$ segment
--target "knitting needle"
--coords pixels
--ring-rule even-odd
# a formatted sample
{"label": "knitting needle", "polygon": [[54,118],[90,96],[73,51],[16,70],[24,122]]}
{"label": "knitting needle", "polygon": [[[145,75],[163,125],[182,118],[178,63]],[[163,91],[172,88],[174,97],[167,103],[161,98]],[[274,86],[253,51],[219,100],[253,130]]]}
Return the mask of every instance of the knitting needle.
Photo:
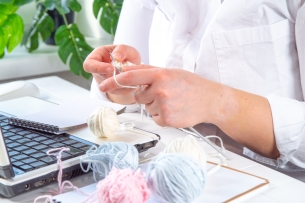
{"label": "knitting needle", "polygon": [[[113,63],[112,64],[115,68],[116,69],[120,72],[118,73],[122,73],[123,71],[121,67],[119,66],[117,66],[117,62],[114,57],[112,53],[109,52],[110,57]],[[143,121],[144,108],[144,104],[140,104],[141,121]],[[115,81],[118,85],[122,87],[122,85],[118,84],[118,83],[115,78]],[[137,88],[139,87],[134,87],[128,86],[128,88]],[[114,79],[116,75],[115,76],[115,71],[114,74]],[[133,95],[135,94],[133,93],[132,93]],[[127,89],[127,86],[126,87]]]}
{"label": "knitting needle", "polygon": [[197,131],[192,127],[188,127],[188,129],[189,129],[201,138],[208,144],[213,148],[227,159],[230,160],[224,152],[223,152],[214,145],[210,140],[206,138]]}

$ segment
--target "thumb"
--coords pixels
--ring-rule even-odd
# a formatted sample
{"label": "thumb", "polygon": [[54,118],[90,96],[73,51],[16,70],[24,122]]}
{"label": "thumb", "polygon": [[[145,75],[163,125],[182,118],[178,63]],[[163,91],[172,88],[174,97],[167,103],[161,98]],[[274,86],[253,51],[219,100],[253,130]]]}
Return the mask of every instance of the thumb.
{"label": "thumb", "polygon": [[113,51],[112,53],[115,60],[119,62],[128,61],[134,64],[140,64],[141,62],[141,57],[139,52],[134,48],[130,46],[126,45],[118,45]]}

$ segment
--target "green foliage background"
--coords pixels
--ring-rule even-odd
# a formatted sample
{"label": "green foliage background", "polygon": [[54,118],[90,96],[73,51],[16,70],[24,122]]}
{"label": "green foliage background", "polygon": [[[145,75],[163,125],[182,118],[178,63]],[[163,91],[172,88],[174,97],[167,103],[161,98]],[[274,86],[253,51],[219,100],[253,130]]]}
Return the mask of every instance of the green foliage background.
{"label": "green foliage background", "polygon": [[[32,22],[30,28],[24,31],[24,24],[22,19],[16,12],[20,6],[24,5],[33,1],[34,0],[0,0],[0,58],[4,57],[6,52],[9,53],[19,44],[26,47],[29,53],[39,48],[40,38],[44,41],[49,38],[54,29],[54,20],[48,15],[47,11],[55,9],[61,14],[66,24],[60,26],[56,31],[55,36],[55,41],[58,48],[58,54],[62,62],[69,65],[71,72],[77,75],[81,75],[88,80],[92,75],[87,73],[83,70],[83,62],[93,48],[88,45],[84,37],[79,30],[76,23],[68,24],[65,14],[69,13],[71,10],[78,13],[81,9],[81,6],[77,0],[68,0],[64,1],[60,0],[48,0],[38,1],[36,12]],[[121,9],[122,8],[123,0],[94,0],[92,7],[93,14],[98,19],[103,29],[110,34],[115,35],[115,33]]]}

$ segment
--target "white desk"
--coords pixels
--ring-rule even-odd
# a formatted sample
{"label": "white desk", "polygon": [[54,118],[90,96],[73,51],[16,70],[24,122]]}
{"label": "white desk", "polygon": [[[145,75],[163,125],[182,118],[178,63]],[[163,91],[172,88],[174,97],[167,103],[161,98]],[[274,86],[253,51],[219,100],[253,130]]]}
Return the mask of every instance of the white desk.
{"label": "white desk", "polygon": [[[228,162],[228,166],[268,179],[270,183],[268,188],[246,200],[247,203],[286,203],[290,202],[297,203],[305,203],[305,183],[299,181],[248,159],[228,151],[227,153],[231,160]],[[47,78],[32,79],[30,81],[36,84],[41,89],[41,97],[46,100],[59,103],[64,100],[77,95],[89,95],[88,91],[69,82],[63,80],[57,77],[45,77]],[[161,142],[162,142],[166,145],[169,141],[177,137],[185,135],[182,131],[181,134],[173,133],[174,129],[168,128],[163,128],[154,124],[151,120],[147,120],[140,124],[142,128],[158,133],[162,138]],[[56,188],[56,183],[18,196],[10,199],[0,199],[0,202],[6,203],[17,202],[33,202],[34,197],[47,193],[48,189],[52,188]],[[73,182],[76,186],[81,187],[93,183],[92,175],[90,174],[73,179]],[[139,115],[134,113],[134,114],[129,113],[120,115],[120,121],[131,121],[139,122]],[[214,150],[203,141],[202,143],[207,153],[211,152]],[[77,135],[77,132],[72,134]]]}

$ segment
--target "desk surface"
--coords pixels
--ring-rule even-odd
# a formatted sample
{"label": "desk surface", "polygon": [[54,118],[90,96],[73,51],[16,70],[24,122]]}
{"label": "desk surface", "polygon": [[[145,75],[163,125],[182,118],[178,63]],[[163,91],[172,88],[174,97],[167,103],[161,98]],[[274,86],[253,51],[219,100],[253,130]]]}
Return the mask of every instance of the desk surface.
{"label": "desk surface", "polygon": [[[227,154],[230,158],[228,162],[228,166],[268,179],[270,183],[269,187],[242,202],[253,203],[284,203],[288,202],[301,203],[305,203],[305,183],[302,182],[276,171],[262,165],[239,155],[228,151]],[[59,103],[74,96],[81,95],[89,95],[88,91],[71,83],[57,77],[54,76],[50,77],[41,78],[29,80],[40,88],[41,92],[41,98],[50,101]],[[144,122],[140,123],[141,127],[148,130],[158,133],[162,138],[161,142],[165,145],[172,140],[177,137],[186,135],[182,132],[177,134],[177,130],[170,128],[163,128],[154,124],[152,120],[145,120]],[[0,202],[6,203],[17,202],[33,202],[33,199],[38,196],[46,193],[51,188],[56,188],[56,184],[53,184],[34,191],[29,192],[10,199],[0,199]],[[88,174],[80,177],[74,178],[72,182],[77,186],[80,187],[93,183],[92,175]],[[134,113],[120,114],[120,122],[129,121],[134,121],[139,123],[139,115]],[[213,152],[214,150],[204,142],[201,143],[207,153]]]}

